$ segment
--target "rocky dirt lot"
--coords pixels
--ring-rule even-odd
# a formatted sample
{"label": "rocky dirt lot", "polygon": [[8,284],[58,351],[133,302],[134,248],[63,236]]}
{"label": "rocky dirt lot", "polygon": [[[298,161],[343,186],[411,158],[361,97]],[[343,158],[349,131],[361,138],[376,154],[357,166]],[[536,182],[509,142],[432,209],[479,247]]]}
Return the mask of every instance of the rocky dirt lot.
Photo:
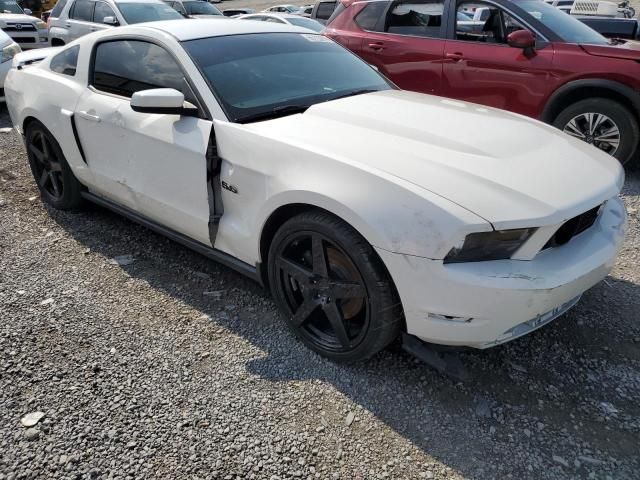
{"label": "rocky dirt lot", "polygon": [[[567,315],[534,334],[499,348],[461,356],[473,378],[464,384],[443,377],[404,353],[385,351],[368,363],[349,367],[335,365],[306,350],[288,333],[271,300],[258,286],[231,271],[137,225],[95,206],[77,213],[59,213],[41,204],[18,136],[13,132],[0,134],[0,480],[36,478],[268,478],[548,479],[563,478],[628,479],[640,477],[640,198],[640,176],[630,174],[624,193],[632,220],[625,248],[612,275],[585,295],[582,302]],[[0,117],[0,127],[8,126],[6,111]]]}

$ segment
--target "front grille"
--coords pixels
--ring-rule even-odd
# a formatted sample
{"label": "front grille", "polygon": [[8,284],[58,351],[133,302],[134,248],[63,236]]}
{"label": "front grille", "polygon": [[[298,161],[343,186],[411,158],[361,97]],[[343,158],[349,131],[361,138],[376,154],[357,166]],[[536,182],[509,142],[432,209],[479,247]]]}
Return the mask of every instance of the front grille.
{"label": "front grille", "polygon": [[14,37],[13,40],[18,43],[36,43],[36,39],[32,37]]}
{"label": "front grille", "polygon": [[36,27],[32,24],[28,23],[29,24],[7,24],[7,26],[2,30],[6,31],[25,32],[29,32],[36,31]]}
{"label": "front grille", "polygon": [[549,240],[542,250],[563,245],[569,242],[573,238],[593,226],[597,219],[600,210],[600,206],[598,206],[569,220],[562,225]]}

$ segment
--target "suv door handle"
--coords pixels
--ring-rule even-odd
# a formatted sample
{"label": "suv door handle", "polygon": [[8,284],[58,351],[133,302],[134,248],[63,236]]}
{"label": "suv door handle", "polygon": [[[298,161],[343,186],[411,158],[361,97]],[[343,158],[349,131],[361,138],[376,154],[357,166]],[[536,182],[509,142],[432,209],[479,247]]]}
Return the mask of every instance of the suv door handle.
{"label": "suv door handle", "polygon": [[80,117],[90,121],[99,122],[101,121],[100,117],[96,115],[90,114],[88,112],[84,111],[78,111],[77,113]]}
{"label": "suv door handle", "polygon": [[369,49],[376,51],[379,51],[384,49],[384,44],[381,42],[372,42],[367,45]]}
{"label": "suv door handle", "polygon": [[71,22],[67,21],[65,24],[66,27],[69,28],[71,27]]}
{"label": "suv door handle", "polygon": [[446,53],[445,56],[446,59],[452,60],[455,62],[457,62],[464,59],[464,57],[462,53],[458,52],[454,52],[452,53]]}

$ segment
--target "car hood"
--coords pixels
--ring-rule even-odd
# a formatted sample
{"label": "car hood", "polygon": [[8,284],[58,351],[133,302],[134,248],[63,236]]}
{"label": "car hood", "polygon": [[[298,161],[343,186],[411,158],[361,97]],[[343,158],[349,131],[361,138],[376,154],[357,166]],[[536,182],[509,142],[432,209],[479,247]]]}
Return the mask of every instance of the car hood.
{"label": "car hood", "polygon": [[35,23],[41,20],[32,16],[20,14],[0,14],[0,25],[3,26],[8,22],[15,23],[13,22],[31,23]]}
{"label": "car hood", "polygon": [[580,45],[583,50],[590,55],[640,61],[640,42],[628,40],[615,45]]}
{"label": "car hood", "polygon": [[624,173],[618,161],[600,151],[545,124],[513,113],[459,101],[405,91],[392,90],[355,96],[314,105],[302,114],[245,125],[250,130],[326,156],[370,170],[375,169],[425,189],[459,205],[489,221],[497,229],[515,228],[558,224],[593,207],[618,194],[624,181]]}

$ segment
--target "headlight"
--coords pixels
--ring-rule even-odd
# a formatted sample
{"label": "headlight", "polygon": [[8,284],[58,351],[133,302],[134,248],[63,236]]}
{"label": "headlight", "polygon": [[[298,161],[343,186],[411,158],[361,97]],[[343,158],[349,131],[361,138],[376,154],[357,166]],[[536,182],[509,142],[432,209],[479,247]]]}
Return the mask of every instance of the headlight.
{"label": "headlight", "polygon": [[516,229],[488,232],[474,233],[467,235],[463,242],[459,245],[452,248],[444,259],[444,263],[450,263],[473,262],[509,259],[531,236],[536,231],[536,227],[527,229]]}
{"label": "headlight", "polygon": [[1,53],[0,63],[3,63],[12,59],[16,54],[21,52],[21,47],[15,42],[8,45],[2,49],[2,55]]}
{"label": "headlight", "polygon": [[39,29],[46,29],[48,28],[46,23],[42,21],[38,21],[37,23],[36,21],[36,28]]}

